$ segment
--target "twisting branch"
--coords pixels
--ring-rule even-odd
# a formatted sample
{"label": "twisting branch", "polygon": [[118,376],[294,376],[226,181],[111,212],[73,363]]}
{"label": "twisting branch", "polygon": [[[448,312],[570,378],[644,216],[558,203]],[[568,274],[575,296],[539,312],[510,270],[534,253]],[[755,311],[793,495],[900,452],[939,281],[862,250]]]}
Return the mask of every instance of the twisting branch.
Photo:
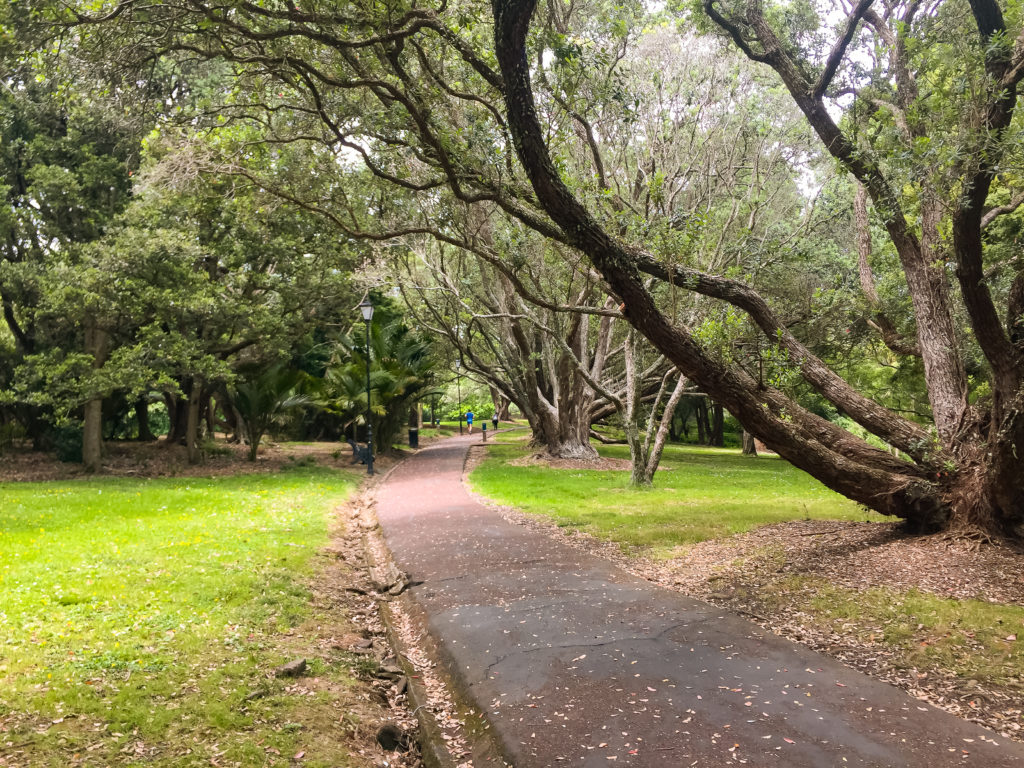
{"label": "twisting branch", "polygon": [[636,255],[609,236],[598,224],[563,183],[549,155],[537,114],[530,82],[530,68],[526,53],[526,39],[536,0],[493,0],[496,52],[506,87],[507,112],[518,155],[542,206],[577,248],[587,255],[625,305],[627,319],[691,379],[715,394],[717,399],[772,448],[836,490],[890,514],[907,515],[909,508],[932,515],[941,514],[942,505],[932,485],[913,477],[919,473],[904,462],[902,473],[893,474],[896,460],[811,413],[781,393],[768,387],[758,391],[756,383],[744,371],[711,358],[686,330],[670,324],[639,280]]}
{"label": "twisting branch", "polygon": [[831,83],[846,53],[848,47],[852,41],[858,26],[874,0],[859,0],[846,22],[846,26],[842,35],[835,44],[826,62],[823,70],[812,91],[812,98],[819,99],[823,96]]}
{"label": "twisting branch", "polygon": [[983,214],[981,221],[981,228],[985,230],[997,217],[1015,212],[1024,202],[1024,192],[1020,192],[1011,199],[1009,203],[991,208]]}

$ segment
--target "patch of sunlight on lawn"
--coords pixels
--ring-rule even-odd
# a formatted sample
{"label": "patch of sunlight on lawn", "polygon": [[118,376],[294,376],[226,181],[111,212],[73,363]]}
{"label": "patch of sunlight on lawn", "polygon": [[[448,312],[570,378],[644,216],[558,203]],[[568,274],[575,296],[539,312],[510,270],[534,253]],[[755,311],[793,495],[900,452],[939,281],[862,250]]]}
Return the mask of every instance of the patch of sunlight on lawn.
{"label": "patch of sunlight on lawn", "polygon": [[[469,477],[474,490],[488,497],[529,513],[549,516],[560,525],[577,528],[631,547],[655,548],[656,553],[665,553],[674,547],[738,533],[766,524],[801,519],[881,520],[880,516],[835,493],[804,473],[775,456],[744,457],[738,450],[687,446],[667,446],[652,489],[629,488],[629,471],[565,470],[536,466],[508,466],[508,462],[529,452],[509,444],[490,447],[487,458]],[[626,446],[599,446],[599,452],[606,457],[629,458]]]}
{"label": "patch of sunlight on lawn", "polygon": [[[86,481],[0,484],[0,720],[8,713],[49,722],[74,714],[65,729],[101,721],[111,733],[132,734],[145,742],[184,739],[190,729],[243,729],[252,724],[241,701],[271,662],[262,652],[264,638],[300,623],[309,612],[308,577],[314,552],[326,542],[328,514],[356,485],[352,475],[326,469],[302,467],[279,473],[210,478],[140,479],[103,478]],[[59,764],[63,748],[39,735],[37,765]],[[80,734],[61,737],[74,746]]]}

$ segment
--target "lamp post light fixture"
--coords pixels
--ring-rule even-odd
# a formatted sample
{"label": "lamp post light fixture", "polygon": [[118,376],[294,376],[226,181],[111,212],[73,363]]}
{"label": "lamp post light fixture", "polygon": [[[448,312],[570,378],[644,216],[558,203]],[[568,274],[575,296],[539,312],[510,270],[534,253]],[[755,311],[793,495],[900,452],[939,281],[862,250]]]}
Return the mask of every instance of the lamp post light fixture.
{"label": "lamp post light fixture", "polygon": [[374,311],[374,307],[368,296],[358,305],[365,323],[366,333],[366,383],[367,405],[366,415],[367,437],[367,476],[374,476],[374,461],[371,416],[371,365],[370,326]]}
{"label": "lamp post light fixture", "polygon": [[459,427],[460,437],[463,433],[463,418],[461,396],[461,359],[455,361],[457,376],[458,405],[459,413]]}

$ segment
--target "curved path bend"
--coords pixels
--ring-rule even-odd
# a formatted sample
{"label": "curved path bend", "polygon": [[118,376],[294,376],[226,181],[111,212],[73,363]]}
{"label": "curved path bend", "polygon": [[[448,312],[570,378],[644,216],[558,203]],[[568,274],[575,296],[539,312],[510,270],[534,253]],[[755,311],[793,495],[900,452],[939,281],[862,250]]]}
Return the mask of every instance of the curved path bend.
{"label": "curved path bend", "polygon": [[511,523],[470,496],[461,482],[465,457],[472,438],[451,438],[422,451],[397,466],[377,492],[377,513],[397,564],[420,584],[410,590],[462,694],[486,715],[514,768],[567,766],[708,767],[741,765],[789,768],[940,768],[965,765],[983,768],[1024,768],[1024,746],[950,715],[723,610],[654,585],[543,534]]}

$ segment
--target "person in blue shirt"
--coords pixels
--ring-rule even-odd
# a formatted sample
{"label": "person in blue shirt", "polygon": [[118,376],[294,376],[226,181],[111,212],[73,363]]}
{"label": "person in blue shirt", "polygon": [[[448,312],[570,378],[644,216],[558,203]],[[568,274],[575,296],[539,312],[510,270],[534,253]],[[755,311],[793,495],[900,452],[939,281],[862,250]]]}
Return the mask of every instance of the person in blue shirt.
{"label": "person in blue shirt", "polygon": [[468,430],[469,434],[472,434],[473,423],[474,417],[474,413],[471,411],[466,411],[466,421],[468,426]]}

